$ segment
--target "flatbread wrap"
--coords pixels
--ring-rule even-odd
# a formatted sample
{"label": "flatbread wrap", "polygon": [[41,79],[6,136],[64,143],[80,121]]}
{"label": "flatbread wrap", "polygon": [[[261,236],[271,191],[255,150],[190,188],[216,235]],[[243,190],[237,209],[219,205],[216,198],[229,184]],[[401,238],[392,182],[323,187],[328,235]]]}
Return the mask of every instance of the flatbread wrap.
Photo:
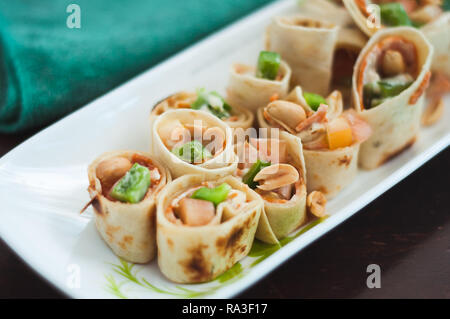
{"label": "flatbread wrap", "polygon": [[216,178],[231,174],[235,169],[237,165],[237,158],[234,153],[233,148],[233,135],[232,130],[227,124],[211,114],[188,109],[169,110],[158,116],[150,119],[151,135],[151,153],[167,166],[174,178],[188,174],[198,174],[210,178]]}
{"label": "flatbread wrap", "polygon": [[227,88],[227,99],[234,105],[239,105],[254,113],[259,107],[268,103],[273,96],[282,97],[286,96],[289,91],[289,85],[291,78],[291,69],[286,62],[282,61],[280,63],[279,69],[274,80],[256,76],[256,68],[252,66],[237,63],[232,66],[230,72],[230,76]]}
{"label": "flatbread wrap", "polygon": [[303,152],[306,168],[307,192],[321,191],[328,199],[332,198],[353,181],[357,173],[359,145],[370,136],[372,131],[369,125],[353,111],[343,111],[343,102],[341,92],[333,91],[326,99],[318,95],[306,94],[298,85],[284,101],[280,100],[272,102],[258,111],[257,117],[260,127],[267,128],[278,128],[300,137],[303,144]]}
{"label": "flatbread wrap", "polygon": [[184,109],[189,109],[203,111],[210,113],[227,123],[232,128],[240,128],[247,129],[251,127],[254,121],[254,117],[253,113],[237,104],[228,104],[216,91],[208,92],[204,89],[200,89],[195,92],[188,92],[184,91],[176,93],[157,103],[151,111],[151,117],[158,116],[169,110]]}
{"label": "flatbread wrap", "polygon": [[324,95],[328,93],[331,80],[334,49],[338,38],[339,27],[325,20],[313,19],[309,17],[301,15],[286,17],[275,17],[267,28],[266,37],[266,49],[270,51],[278,52],[284,61],[288,63],[292,70],[291,86],[300,85],[307,91]]}
{"label": "flatbread wrap", "polygon": [[171,179],[169,171],[148,153],[135,151],[115,151],[103,154],[91,163],[88,168],[90,204],[93,208],[96,228],[103,239],[116,255],[128,261],[135,263],[146,263],[154,258],[156,250],[156,197],[159,192]]}
{"label": "flatbread wrap", "polygon": [[162,191],[159,199],[157,211],[157,228],[158,264],[162,273],[171,280],[178,283],[198,283],[212,280],[230,268],[241,259],[247,255],[252,245],[263,205],[259,196],[236,178],[229,176],[216,180],[207,179],[198,175],[186,175],[175,180]]}
{"label": "flatbread wrap", "polygon": [[305,167],[303,158],[301,141],[298,137],[282,132],[277,131],[264,138],[252,138],[248,141],[236,145],[236,152],[239,157],[239,163],[236,175],[246,184],[261,196],[264,202],[264,208],[255,237],[264,242],[274,244],[302,225],[306,220],[306,184]]}
{"label": "flatbread wrap", "polygon": [[359,160],[360,166],[366,169],[373,169],[379,166],[414,143],[420,127],[420,120],[424,102],[424,92],[427,87],[431,76],[430,67],[433,54],[433,48],[420,31],[410,27],[400,27],[382,30],[373,36],[361,53],[356,63],[352,83],[352,90],[353,106],[363,119],[369,123],[373,130],[373,134],[366,142],[361,145]]}

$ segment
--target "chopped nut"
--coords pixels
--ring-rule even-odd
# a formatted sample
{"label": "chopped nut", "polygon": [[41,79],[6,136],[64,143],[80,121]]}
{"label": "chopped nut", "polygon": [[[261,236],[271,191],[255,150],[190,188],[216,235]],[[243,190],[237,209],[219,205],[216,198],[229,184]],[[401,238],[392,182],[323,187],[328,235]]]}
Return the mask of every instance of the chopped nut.
{"label": "chopped nut", "polygon": [[382,67],[383,73],[387,76],[394,76],[405,72],[406,67],[405,64],[402,54],[398,51],[394,50],[387,50],[383,58],[382,63]]}
{"label": "chopped nut", "polygon": [[321,218],[326,216],[325,211],[327,200],[325,196],[322,192],[318,191],[313,191],[308,195],[307,200],[307,207],[309,212],[313,215],[317,217]]}
{"label": "chopped nut", "polygon": [[289,185],[296,182],[299,178],[299,174],[296,168],[291,165],[287,164],[276,164],[264,168],[255,176],[254,180],[259,182],[258,188],[262,190],[269,191],[277,189],[284,186]]}
{"label": "chopped nut", "polygon": [[108,189],[117,181],[126,174],[128,170],[132,167],[132,163],[127,158],[121,157],[115,157],[113,158],[107,159],[99,163],[96,169],[96,173],[97,177],[101,182],[102,186],[106,189]]}
{"label": "chopped nut", "polygon": [[219,153],[223,150],[225,142],[225,134],[223,130],[221,128],[217,127],[211,127],[206,130],[203,135],[203,139],[206,141],[211,141],[206,147],[211,153],[212,154],[217,154]]}
{"label": "chopped nut", "polygon": [[304,109],[299,105],[288,101],[277,100],[270,103],[265,109],[266,114],[268,115],[270,119],[288,131],[288,132],[295,133],[295,128],[298,124],[306,119],[306,113]]}

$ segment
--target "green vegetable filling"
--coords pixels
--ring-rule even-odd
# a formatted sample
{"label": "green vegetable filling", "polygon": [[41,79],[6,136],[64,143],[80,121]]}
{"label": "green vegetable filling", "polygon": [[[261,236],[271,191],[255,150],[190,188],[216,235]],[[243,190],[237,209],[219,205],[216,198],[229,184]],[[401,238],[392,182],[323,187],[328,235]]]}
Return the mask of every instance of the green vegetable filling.
{"label": "green vegetable filling", "polygon": [[363,88],[363,93],[364,105],[366,109],[372,108],[381,104],[388,99],[394,97],[398,95],[408,88],[413,82],[412,77],[408,75],[402,74],[394,77],[382,79],[382,80],[365,84]]}
{"label": "green vegetable filling", "polygon": [[327,104],[326,100],[321,95],[313,93],[305,92],[303,92],[303,96],[308,104],[310,106],[312,110],[317,111],[317,110],[321,104]]}
{"label": "green vegetable filling", "polygon": [[191,105],[191,109],[202,110],[207,110],[218,118],[223,119],[230,117],[230,112],[231,114],[232,107],[228,104],[226,102],[220,94],[215,91],[210,92],[206,92],[204,88],[197,90],[197,99]]}
{"label": "green vegetable filling", "polygon": [[254,189],[258,186],[258,182],[254,181],[255,176],[265,167],[267,167],[271,165],[271,163],[269,162],[262,161],[258,159],[256,163],[253,164],[249,170],[243,177],[242,181],[246,184],[251,188]]}
{"label": "green vegetable filling", "polygon": [[219,205],[222,202],[226,200],[231,189],[232,189],[230,185],[226,183],[224,183],[214,188],[203,187],[198,189],[192,194],[191,198],[196,199],[204,200],[212,202],[215,206]]}
{"label": "green vegetable filling", "polygon": [[206,160],[212,157],[212,155],[198,140],[193,140],[179,147],[172,150],[172,153],[182,160],[191,164],[196,163],[201,163]]}
{"label": "green vegetable filling", "polygon": [[150,186],[151,182],[150,172],[148,168],[135,163],[132,167],[115,185],[110,193],[111,197],[118,200],[122,202],[137,203],[141,201],[144,197],[148,190]]}
{"label": "green vegetable filling", "polygon": [[270,80],[275,80],[277,76],[281,61],[281,58],[279,54],[275,52],[265,51],[261,51],[258,59],[256,76],[262,78]]}
{"label": "green vegetable filling", "polygon": [[401,3],[393,2],[391,3],[380,4],[380,10],[381,20],[383,24],[389,26],[393,27],[398,26],[413,26],[413,24],[405,10],[404,6]]}

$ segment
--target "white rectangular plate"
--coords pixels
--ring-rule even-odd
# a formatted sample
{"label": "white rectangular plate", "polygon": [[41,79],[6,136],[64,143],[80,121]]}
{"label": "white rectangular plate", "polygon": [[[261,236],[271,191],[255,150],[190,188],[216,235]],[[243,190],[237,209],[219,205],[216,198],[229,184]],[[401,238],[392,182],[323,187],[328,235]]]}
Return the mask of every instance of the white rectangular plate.
{"label": "white rectangular plate", "polygon": [[79,210],[88,200],[87,165],[103,151],[119,149],[149,150],[148,117],[152,104],[178,90],[204,87],[224,92],[230,66],[234,62],[255,63],[257,54],[263,46],[263,35],[265,28],[273,16],[299,10],[294,1],[281,1],[270,5],[186,50],[160,65],[146,72],[34,136],[0,159],[0,192],[1,212],[0,235],[34,269],[69,296],[80,298],[135,298],[208,297],[229,298],[244,290],[312,242],[348,218],[423,164],[450,144],[450,115],[447,109],[444,117],[437,125],[422,130],[418,140],[413,147],[375,171],[360,173],[355,182],[328,204],[329,218],[307,230],[280,249],[266,249],[260,257],[247,257],[219,280],[199,285],[176,285],[165,279],[160,272],[155,261],[141,267],[120,262],[99,237],[92,222],[92,209],[80,216]]}

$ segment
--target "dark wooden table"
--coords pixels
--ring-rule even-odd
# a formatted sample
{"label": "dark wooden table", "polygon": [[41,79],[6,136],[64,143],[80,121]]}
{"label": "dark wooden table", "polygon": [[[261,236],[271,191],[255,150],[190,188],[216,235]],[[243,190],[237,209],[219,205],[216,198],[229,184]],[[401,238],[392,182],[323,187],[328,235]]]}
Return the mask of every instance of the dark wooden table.
{"label": "dark wooden table", "polygon": [[[450,298],[450,148],[447,149],[392,189],[383,195],[346,222],[311,245],[249,289],[237,297],[244,298]],[[0,298],[59,298],[66,297],[32,271],[4,242],[0,241]],[[378,264],[381,268],[381,289],[368,289],[366,283],[367,275],[366,270],[368,264]],[[4,154],[28,136],[0,136],[0,155]]]}

